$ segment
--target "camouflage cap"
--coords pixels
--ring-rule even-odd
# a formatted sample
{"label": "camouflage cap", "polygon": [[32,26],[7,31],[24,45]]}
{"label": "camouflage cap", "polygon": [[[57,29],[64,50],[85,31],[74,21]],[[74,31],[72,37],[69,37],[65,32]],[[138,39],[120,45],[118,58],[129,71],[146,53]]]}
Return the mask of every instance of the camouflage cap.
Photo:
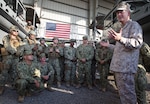
{"label": "camouflage cap", "polygon": [[36,35],[36,32],[32,30],[30,32],[29,30],[29,35]]}
{"label": "camouflage cap", "polygon": [[24,51],[31,50],[32,50],[31,46],[27,44],[27,45],[22,46],[24,47]]}
{"label": "camouflage cap", "polygon": [[40,56],[40,58],[45,58],[46,56],[46,54],[45,53],[41,53]]}
{"label": "camouflage cap", "polygon": [[131,13],[130,5],[126,2],[122,2],[119,4],[118,5],[116,9],[116,11],[125,10],[129,10]]}
{"label": "camouflage cap", "polygon": [[105,37],[104,36],[101,40],[101,41],[106,42],[107,42],[108,39]]}
{"label": "camouflage cap", "polygon": [[45,41],[45,38],[40,38],[40,42],[43,41]]}
{"label": "camouflage cap", "polygon": [[88,36],[86,34],[84,37],[83,35],[83,40],[88,40]]}
{"label": "camouflage cap", "polygon": [[25,52],[24,50],[24,55],[31,55],[32,54],[32,50],[26,50]]}
{"label": "camouflage cap", "polygon": [[74,39],[70,39],[70,42],[76,42],[76,40]]}
{"label": "camouflage cap", "polygon": [[10,27],[10,32],[13,31],[19,31],[19,28],[18,27],[13,25],[13,26]]}
{"label": "camouflage cap", "polygon": [[53,37],[52,41],[53,40],[59,40],[58,37]]}
{"label": "camouflage cap", "polygon": [[60,44],[64,44],[66,42],[64,40],[60,40],[59,42]]}

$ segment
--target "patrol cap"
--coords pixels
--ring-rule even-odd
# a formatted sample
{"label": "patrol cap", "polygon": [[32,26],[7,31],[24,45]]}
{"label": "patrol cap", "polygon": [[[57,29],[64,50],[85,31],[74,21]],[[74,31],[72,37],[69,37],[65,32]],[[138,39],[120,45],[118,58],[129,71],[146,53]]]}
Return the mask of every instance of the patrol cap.
{"label": "patrol cap", "polygon": [[22,46],[24,47],[24,51],[32,50],[31,46],[27,44],[27,45]]}
{"label": "patrol cap", "polygon": [[70,39],[70,42],[76,42],[76,40],[74,39]]}
{"label": "patrol cap", "polygon": [[101,41],[106,42],[108,41],[106,40],[108,39],[104,38],[102,39],[101,40]]}
{"label": "patrol cap", "polygon": [[83,40],[88,40],[88,36],[86,34],[84,37],[83,35]]}
{"label": "patrol cap", "polygon": [[43,41],[45,41],[45,38],[40,38],[40,42]]}
{"label": "patrol cap", "polygon": [[30,32],[29,30],[29,35],[36,35],[35,31],[31,30]]}
{"label": "patrol cap", "polygon": [[41,53],[40,56],[40,58],[45,58],[46,56],[46,54],[45,53]]}
{"label": "patrol cap", "polygon": [[19,28],[18,27],[13,25],[13,26],[10,27],[10,32],[13,31],[19,31]]}
{"label": "patrol cap", "polygon": [[64,44],[66,42],[64,40],[60,40],[59,42],[60,44]]}
{"label": "patrol cap", "polygon": [[120,3],[119,3],[116,9],[116,11],[118,11],[127,10],[131,12],[130,5],[126,2],[122,2]]}
{"label": "patrol cap", "polygon": [[25,52],[24,50],[24,55],[32,55],[32,50],[26,50]]}
{"label": "patrol cap", "polygon": [[53,37],[52,41],[53,40],[59,40],[58,37]]}

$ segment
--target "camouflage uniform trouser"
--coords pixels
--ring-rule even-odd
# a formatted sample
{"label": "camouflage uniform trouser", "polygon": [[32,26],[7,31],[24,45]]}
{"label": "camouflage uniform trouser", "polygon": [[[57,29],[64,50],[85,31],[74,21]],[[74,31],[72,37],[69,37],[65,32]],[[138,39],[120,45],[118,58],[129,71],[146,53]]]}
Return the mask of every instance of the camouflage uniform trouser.
{"label": "camouflage uniform trouser", "polygon": [[76,63],[72,62],[68,62],[70,63],[65,63],[65,80],[66,82],[70,82],[71,80],[71,83],[74,83],[76,79],[75,80],[76,74]]}
{"label": "camouflage uniform trouser", "polygon": [[60,67],[61,69],[60,74],[62,81],[64,79],[65,75],[64,76],[65,72],[65,67],[64,60],[65,62],[64,57],[60,57],[59,60]]}
{"label": "camouflage uniform trouser", "polygon": [[135,86],[136,90],[137,100],[138,104],[146,104],[146,90],[145,92],[146,88],[147,80],[146,76],[146,72],[145,68],[141,65],[138,65],[138,69],[136,74],[135,77]]}
{"label": "camouflage uniform trouser", "polygon": [[36,87],[34,82],[32,83],[29,81],[25,79],[20,79],[16,80],[16,87],[17,91],[20,96],[23,96],[27,93],[33,93],[37,91],[38,92],[44,89],[44,85],[39,79],[40,87],[38,88]]}
{"label": "camouflage uniform trouser", "polygon": [[5,86],[5,84],[9,82],[9,83],[14,84],[17,76],[16,69],[16,64],[18,63],[19,59],[20,58],[13,58],[12,55],[7,55],[9,56],[3,56],[3,63],[2,61],[3,65],[4,66],[0,66],[4,68],[0,71],[0,86]]}
{"label": "camouflage uniform trouser", "polygon": [[78,67],[78,83],[80,83],[80,84],[84,82],[84,77],[87,83],[88,84],[92,85],[92,81],[91,72],[91,62],[88,62],[84,63],[84,64],[79,62]]}
{"label": "camouflage uniform trouser", "polygon": [[4,70],[0,72],[0,87],[4,87],[7,82],[9,77],[8,72],[7,70]]}
{"label": "camouflage uniform trouser", "polygon": [[15,84],[15,81],[17,77],[17,71],[16,73],[17,64],[19,61],[19,57],[14,56],[10,55],[9,55],[5,57],[4,58],[3,63],[7,65],[8,65],[8,70],[7,68],[8,72],[7,70],[8,75],[7,73],[8,76],[5,77],[10,78],[9,81],[13,84]]}
{"label": "camouflage uniform trouser", "polygon": [[58,58],[51,58],[49,61],[50,67],[51,65],[52,70],[54,70],[54,76],[56,73],[57,81],[61,82],[61,76],[60,75],[61,71],[60,67],[59,60]]}
{"label": "camouflage uniform trouser", "polygon": [[51,73],[47,82],[47,86],[52,86],[54,79],[54,70],[51,70]]}
{"label": "camouflage uniform trouser", "polygon": [[109,71],[109,64],[105,64],[101,65],[103,64],[98,64],[98,69],[97,69],[100,75],[100,84],[102,88],[106,88],[107,86],[108,80],[107,79]]}
{"label": "camouflage uniform trouser", "polygon": [[[6,83],[8,83],[9,78],[10,79],[9,71],[11,62],[12,61],[8,59],[10,58],[6,56],[3,58],[6,58],[2,61],[4,62],[1,62],[1,66],[0,77],[0,86],[4,87]],[[3,68],[4,66],[5,65],[8,67]]]}
{"label": "camouflage uniform trouser", "polygon": [[121,104],[136,104],[137,102],[135,90],[135,82],[134,80],[135,74],[131,73],[132,74],[127,73],[123,73],[115,72],[114,75],[115,73],[115,78],[116,82],[120,97],[121,101]]}

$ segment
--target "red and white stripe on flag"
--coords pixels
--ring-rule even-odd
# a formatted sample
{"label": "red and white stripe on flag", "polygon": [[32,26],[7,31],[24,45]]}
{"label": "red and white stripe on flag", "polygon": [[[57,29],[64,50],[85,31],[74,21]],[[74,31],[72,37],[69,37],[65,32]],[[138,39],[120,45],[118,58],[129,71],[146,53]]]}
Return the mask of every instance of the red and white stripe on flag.
{"label": "red and white stripe on flag", "polygon": [[70,24],[65,24],[55,23],[51,23],[47,22],[46,25],[46,31],[45,38],[51,38],[56,37],[65,39],[69,39],[70,37],[70,26],[71,28]]}

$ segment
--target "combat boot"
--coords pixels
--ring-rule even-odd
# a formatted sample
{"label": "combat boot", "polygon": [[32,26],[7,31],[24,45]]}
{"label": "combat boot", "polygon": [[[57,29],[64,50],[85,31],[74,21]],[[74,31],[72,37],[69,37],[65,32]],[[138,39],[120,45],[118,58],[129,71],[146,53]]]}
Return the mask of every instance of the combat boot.
{"label": "combat boot", "polygon": [[29,97],[30,95],[31,97],[31,92],[29,91],[28,90],[25,94],[25,96]]}
{"label": "combat boot", "polygon": [[105,92],[106,92],[106,88],[102,88],[102,91]]}
{"label": "combat boot", "polygon": [[0,89],[0,95],[2,95],[4,91],[4,87],[1,86]]}
{"label": "combat boot", "polygon": [[66,87],[70,87],[70,83],[68,82],[66,82]]}
{"label": "combat boot", "polygon": [[74,88],[76,85],[73,81],[71,84]]}
{"label": "combat boot", "polygon": [[78,88],[82,87],[81,86],[81,84],[79,84],[75,87]]}
{"label": "combat boot", "polygon": [[60,83],[58,80],[57,85],[58,88],[61,87],[61,81]]}
{"label": "combat boot", "polygon": [[88,87],[91,91],[93,89],[91,85],[89,84],[88,83]]}
{"label": "combat boot", "polygon": [[47,86],[47,90],[51,92],[53,92],[53,88],[52,90],[51,86]]}
{"label": "combat boot", "polygon": [[24,101],[24,96],[19,95],[18,98],[18,102],[20,102],[20,103]]}

